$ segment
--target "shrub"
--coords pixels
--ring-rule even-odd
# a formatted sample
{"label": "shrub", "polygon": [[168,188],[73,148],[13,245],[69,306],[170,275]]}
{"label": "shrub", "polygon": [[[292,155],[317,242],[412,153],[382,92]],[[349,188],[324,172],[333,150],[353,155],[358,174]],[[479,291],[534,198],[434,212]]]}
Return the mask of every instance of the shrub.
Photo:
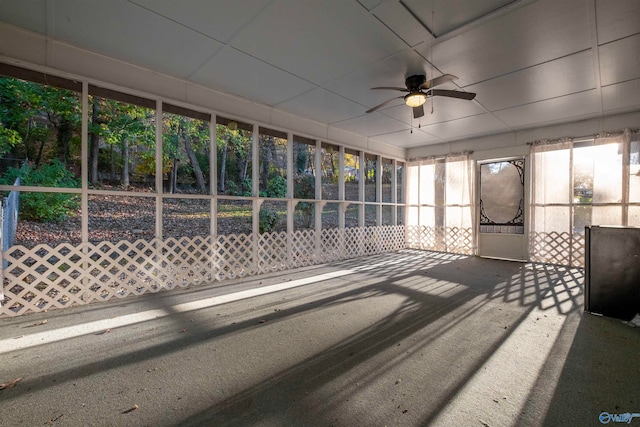
{"label": "shrub", "polygon": [[287,183],[285,178],[278,174],[272,177],[268,180],[267,187],[266,196],[276,198],[285,198],[287,191]]}
{"label": "shrub", "polygon": [[[20,215],[22,219],[45,222],[52,221],[59,221],[65,218],[71,211],[79,206],[78,197],[72,194],[56,193],[22,192],[20,196]],[[37,168],[27,165],[20,168],[9,168],[5,174],[0,180],[4,185],[12,185],[19,175],[23,186],[35,186],[77,188],[80,183],[66,167],[63,163],[56,159]]]}
{"label": "shrub", "polygon": [[276,211],[268,209],[262,209],[259,213],[259,233],[267,233],[273,231],[280,219],[279,215]]}

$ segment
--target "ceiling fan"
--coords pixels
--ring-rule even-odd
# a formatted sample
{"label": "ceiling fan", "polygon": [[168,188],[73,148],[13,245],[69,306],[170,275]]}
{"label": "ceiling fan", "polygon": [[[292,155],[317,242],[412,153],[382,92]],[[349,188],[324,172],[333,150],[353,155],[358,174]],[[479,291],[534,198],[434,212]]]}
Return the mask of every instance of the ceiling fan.
{"label": "ceiling fan", "polygon": [[403,98],[407,106],[412,107],[413,111],[413,117],[418,118],[424,115],[423,105],[429,97],[441,96],[455,98],[466,100],[471,100],[475,98],[475,93],[452,90],[432,89],[435,87],[457,79],[457,77],[449,74],[446,74],[427,81],[425,75],[413,75],[406,78],[405,83],[406,88],[396,87],[373,87],[372,90],[395,90],[409,93],[403,96],[393,98],[382,103],[366,111],[368,113],[375,111],[387,104],[397,99]]}

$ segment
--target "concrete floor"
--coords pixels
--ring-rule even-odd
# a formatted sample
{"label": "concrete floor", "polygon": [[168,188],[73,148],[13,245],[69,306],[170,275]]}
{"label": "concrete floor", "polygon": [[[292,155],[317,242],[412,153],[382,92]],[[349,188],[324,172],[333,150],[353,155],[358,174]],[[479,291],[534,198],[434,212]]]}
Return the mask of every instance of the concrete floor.
{"label": "concrete floor", "polygon": [[190,289],[0,320],[0,384],[21,376],[16,386],[0,391],[0,425],[8,426],[426,426],[600,425],[600,413],[640,413],[640,330],[616,320],[583,313],[583,270],[408,250],[395,253]]}

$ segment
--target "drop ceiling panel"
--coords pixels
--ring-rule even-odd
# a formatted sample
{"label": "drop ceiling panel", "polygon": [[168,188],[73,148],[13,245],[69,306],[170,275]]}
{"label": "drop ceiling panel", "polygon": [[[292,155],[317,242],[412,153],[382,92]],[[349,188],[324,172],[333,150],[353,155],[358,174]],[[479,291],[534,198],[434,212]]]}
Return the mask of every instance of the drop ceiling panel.
{"label": "drop ceiling panel", "polygon": [[598,30],[598,43],[603,44],[625,37],[636,34],[640,31],[640,1],[636,0],[618,0],[614,1],[608,0],[597,0],[596,5],[596,11]]}
{"label": "drop ceiling panel", "polygon": [[363,68],[360,70],[338,79],[324,86],[333,92],[340,94],[370,108],[396,96],[401,96],[405,93],[389,90],[371,90],[371,87],[388,86],[405,88],[405,79],[408,75],[417,74],[433,75],[433,70],[422,57],[409,48],[399,53]]}
{"label": "drop ceiling panel", "polygon": [[194,31],[131,3],[123,1],[95,2],[61,1],[55,3],[55,15],[53,35],[57,38],[87,49],[149,68],[153,70],[180,77],[187,77],[223,46],[219,43]]}
{"label": "drop ceiling panel", "polygon": [[190,79],[194,81],[218,90],[272,106],[313,89],[313,85],[297,77],[229,47],[225,47],[221,52],[215,55],[213,59],[200,68]]}
{"label": "drop ceiling panel", "polygon": [[583,92],[560,97],[499,111],[494,113],[499,118],[513,128],[522,128],[532,124],[541,124],[565,121],[572,119],[599,114],[601,107],[596,89]]}
{"label": "drop ceiling panel", "polygon": [[390,118],[379,113],[373,113],[332,124],[334,126],[350,132],[370,137],[374,136],[402,130],[409,130],[410,126]]}
{"label": "drop ceiling panel", "polygon": [[[476,115],[485,113],[486,112],[477,102],[443,97],[434,97],[432,103],[430,99],[423,105],[425,115],[419,119],[413,119],[412,109],[403,104],[389,109],[382,110],[381,114],[394,118],[407,124],[413,124],[417,126],[418,122],[423,125],[438,123]],[[430,112],[433,104],[433,113]]]}
{"label": "drop ceiling panel", "polygon": [[471,136],[493,133],[499,133],[508,131],[510,129],[490,114],[489,113],[435,124],[431,125],[423,126],[424,131],[439,138],[447,140],[453,140]]}
{"label": "drop ceiling panel", "polygon": [[317,88],[275,106],[278,109],[307,117],[325,123],[331,123],[348,119],[364,114],[365,107],[338,95],[321,88]]}
{"label": "drop ceiling panel", "polygon": [[588,50],[489,80],[479,84],[465,87],[466,91],[477,93],[477,100],[490,111],[494,111],[551,98],[595,88],[595,82],[592,52]]}
{"label": "drop ceiling panel", "polygon": [[630,81],[608,86],[602,88],[603,105],[605,111],[614,111],[638,108],[638,104],[640,104],[640,79],[636,79]]}
{"label": "drop ceiling panel", "polygon": [[[584,0],[541,0],[504,15],[500,19],[490,20],[486,23],[433,46],[433,60],[442,72],[456,75],[460,78],[456,83],[463,87],[571,54],[592,47],[587,25],[586,4]],[[420,45],[417,50],[429,59],[429,46]]]}
{"label": "drop ceiling panel", "polygon": [[413,13],[428,27],[439,37],[464,25],[474,21],[483,16],[513,2],[513,0],[476,0],[472,2],[461,0],[404,0],[404,2]]}
{"label": "drop ceiling panel", "polygon": [[46,0],[37,0],[29,1],[29,7],[25,7],[25,0],[0,0],[0,21],[6,22],[43,34],[47,34],[47,25]]}
{"label": "drop ceiling panel", "polygon": [[640,78],[640,32],[639,34],[610,43],[599,47],[601,79],[603,86],[637,78]]}
{"label": "drop ceiling panel", "polygon": [[397,35],[411,46],[414,46],[422,42],[431,38],[431,36],[426,28],[412,16],[410,12],[399,2],[383,2],[371,12],[378,18]]}
{"label": "drop ceiling panel", "polygon": [[339,0],[317,1],[279,0],[274,3],[237,35],[231,44],[238,49],[317,84],[324,84],[339,77],[405,49],[406,45],[365,9],[356,2]]}
{"label": "drop ceiling panel", "polygon": [[414,147],[418,146],[438,143],[442,142],[442,140],[434,136],[414,128],[412,132],[409,130],[402,130],[400,131],[373,137],[370,139],[397,146],[404,148]]}
{"label": "drop ceiling panel", "polygon": [[[130,0],[133,2],[160,15],[167,17],[183,25],[223,43],[228,43],[234,35],[256,16],[271,0],[218,0],[214,2],[207,0]],[[197,13],[192,12],[197,9]]]}

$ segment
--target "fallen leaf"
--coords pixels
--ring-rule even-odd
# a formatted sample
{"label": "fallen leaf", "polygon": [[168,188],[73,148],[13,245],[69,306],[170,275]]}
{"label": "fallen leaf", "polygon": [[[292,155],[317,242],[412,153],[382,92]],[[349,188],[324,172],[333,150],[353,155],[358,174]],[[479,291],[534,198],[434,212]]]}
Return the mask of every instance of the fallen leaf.
{"label": "fallen leaf", "polygon": [[44,319],[46,320],[44,320],[40,322],[34,323],[33,326],[38,326],[43,325],[48,323],[48,320]]}
{"label": "fallen leaf", "polygon": [[182,330],[179,332],[182,333],[188,332],[188,329],[186,328]]}
{"label": "fallen leaf", "polygon": [[15,386],[16,384],[22,380],[22,377],[17,377],[19,378],[15,378],[5,383],[0,383],[0,390],[11,388]]}
{"label": "fallen leaf", "polygon": [[136,404],[134,405],[132,405],[134,406],[122,412],[124,414],[137,410],[140,407]]}

